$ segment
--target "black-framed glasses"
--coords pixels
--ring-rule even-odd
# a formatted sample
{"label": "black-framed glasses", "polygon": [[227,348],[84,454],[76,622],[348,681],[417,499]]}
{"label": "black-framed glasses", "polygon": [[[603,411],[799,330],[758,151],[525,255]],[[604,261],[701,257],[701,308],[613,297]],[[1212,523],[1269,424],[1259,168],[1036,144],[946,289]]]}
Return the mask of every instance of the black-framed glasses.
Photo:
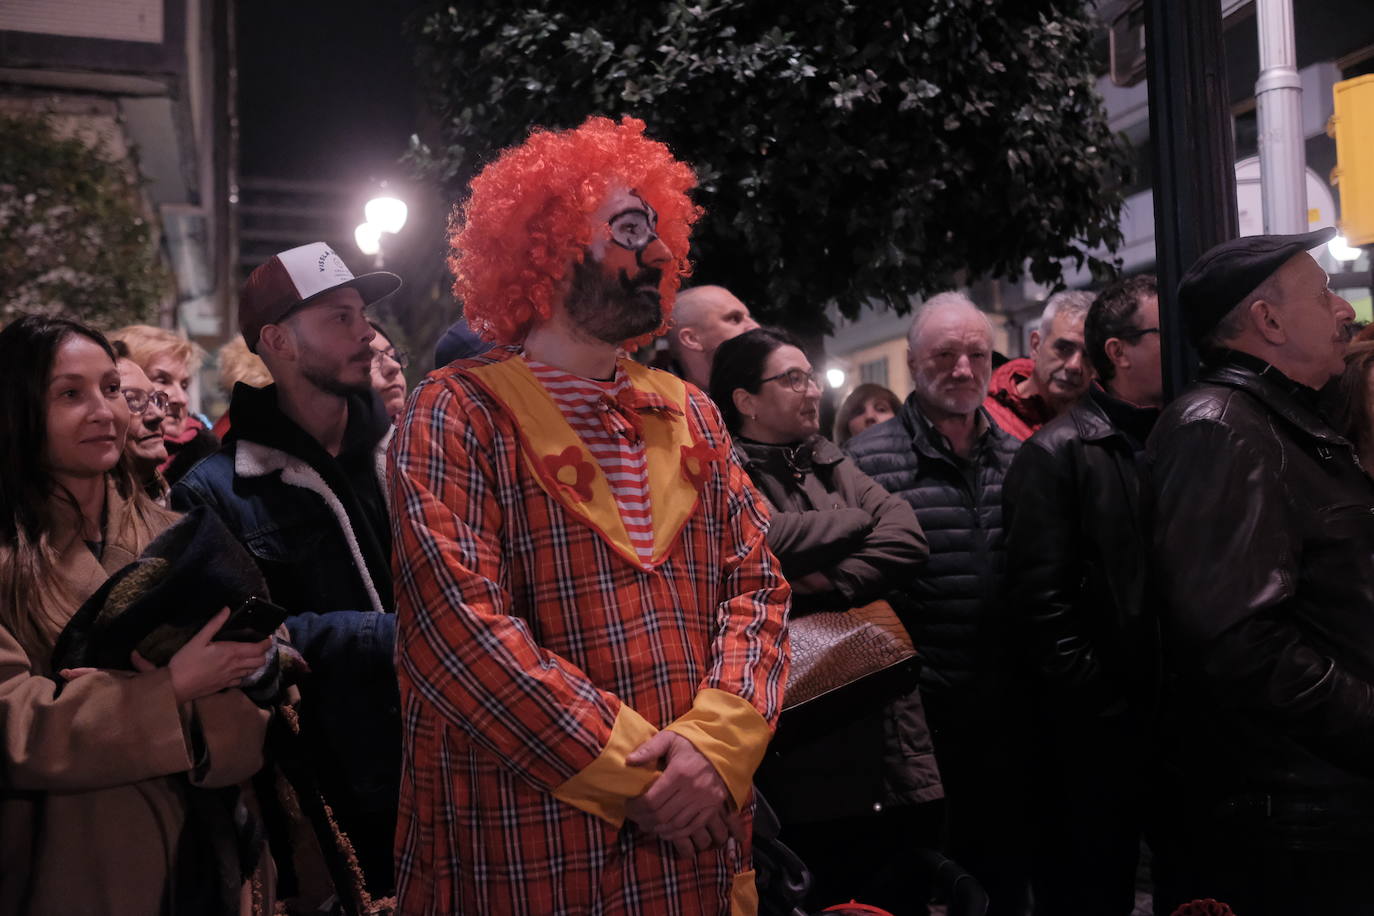
{"label": "black-framed glasses", "polygon": [[123,388],[121,392],[132,414],[141,416],[151,406],[164,413],[166,412],[169,404],[169,397],[163,391],[154,391],[150,392],[134,388]]}
{"label": "black-framed glasses", "polygon": [[809,384],[814,384],[818,389],[822,387],[821,373],[817,371],[808,372],[797,368],[792,368],[782,373],[761,379],[760,384],[783,379],[793,391],[799,393],[806,393]]}
{"label": "black-framed glasses", "polygon": [[397,349],[393,347],[379,350],[374,350],[373,357],[374,364],[379,364],[382,358],[387,358],[396,362],[402,370],[408,367],[409,361],[409,356],[408,351]]}
{"label": "black-framed glasses", "polygon": [[1161,330],[1157,327],[1135,329],[1129,332],[1118,335],[1119,338],[1128,342],[1135,342],[1152,333],[1159,334]]}

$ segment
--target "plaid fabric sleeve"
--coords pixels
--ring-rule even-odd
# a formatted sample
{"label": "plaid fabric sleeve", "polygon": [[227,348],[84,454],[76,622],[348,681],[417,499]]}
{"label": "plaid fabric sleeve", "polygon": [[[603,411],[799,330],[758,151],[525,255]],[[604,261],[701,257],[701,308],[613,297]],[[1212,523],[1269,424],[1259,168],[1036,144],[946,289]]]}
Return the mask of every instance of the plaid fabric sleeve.
{"label": "plaid fabric sleeve", "polygon": [[730,446],[716,407],[704,398],[692,396],[693,411],[713,444],[725,443],[726,469],[725,541],[720,590],[710,661],[691,710],[666,727],[687,737],[715,767],[739,807],[747,802],[754,772],[761,761],[781,708],[788,667],[786,621],[791,591],[766,543],[769,519],[766,505]]}
{"label": "plaid fabric sleeve", "polygon": [[[625,774],[604,759],[603,751],[619,753],[627,731],[642,741],[656,730],[614,696],[596,687],[578,667],[536,645],[525,621],[511,613],[511,595],[501,586],[503,565],[501,481],[494,462],[501,459],[492,420],[477,391],[450,377],[425,381],[415,392],[389,454],[397,592],[397,666],[403,689],[414,691],[445,722],[461,730],[511,770],[543,790],[551,792],[579,775],[596,782],[604,804],[609,775],[610,795],[630,797],[643,790],[643,782],[620,786],[616,779]],[[605,808],[589,803],[578,806],[605,817]],[[646,779],[653,775],[634,767]]]}

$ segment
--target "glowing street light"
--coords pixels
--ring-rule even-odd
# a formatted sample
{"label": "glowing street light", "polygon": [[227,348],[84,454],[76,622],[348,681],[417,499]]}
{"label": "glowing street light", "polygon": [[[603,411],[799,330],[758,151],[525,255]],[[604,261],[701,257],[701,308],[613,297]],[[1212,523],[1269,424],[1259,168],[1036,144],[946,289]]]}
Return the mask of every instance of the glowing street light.
{"label": "glowing street light", "polygon": [[377,197],[368,201],[363,209],[367,222],[375,226],[382,232],[395,234],[399,232],[406,223],[408,212],[407,204],[395,197]]}
{"label": "glowing street light", "polygon": [[1329,241],[1327,246],[1330,254],[1336,259],[1343,262],[1355,261],[1359,258],[1362,252],[1360,248],[1350,246],[1343,235],[1337,235]]}
{"label": "glowing street light", "polygon": [[375,256],[379,254],[381,247],[381,230],[371,222],[364,222],[356,227],[354,234],[355,241],[359,249],[364,255]]}

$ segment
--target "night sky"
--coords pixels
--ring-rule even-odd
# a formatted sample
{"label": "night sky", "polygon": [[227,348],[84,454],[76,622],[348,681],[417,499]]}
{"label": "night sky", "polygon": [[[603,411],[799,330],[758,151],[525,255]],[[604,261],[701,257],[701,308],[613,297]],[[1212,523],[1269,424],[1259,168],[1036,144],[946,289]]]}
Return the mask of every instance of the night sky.
{"label": "night sky", "polygon": [[359,182],[402,173],[396,161],[404,152],[421,104],[416,85],[413,49],[401,34],[405,18],[420,5],[416,0],[293,0],[284,4],[252,0],[238,4],[240,175]]}

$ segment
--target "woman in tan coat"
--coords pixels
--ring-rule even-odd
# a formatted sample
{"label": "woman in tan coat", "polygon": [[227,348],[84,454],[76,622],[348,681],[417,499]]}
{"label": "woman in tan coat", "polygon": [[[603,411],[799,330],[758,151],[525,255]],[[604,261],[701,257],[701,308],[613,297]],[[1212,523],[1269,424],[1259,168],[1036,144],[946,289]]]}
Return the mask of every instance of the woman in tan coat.
{"label": "woman in tan coat", "polygon": [[[260,767],[267,715],[234,686],[263,663],[268,645],[210,641],[225,617],[224,611],[161,668],[134,655],[136,671],[49,670],[53,643],[68,619],[111,573],[132,560],[175,516],[145,498],[119,463],[130,416],[111,347],[97,332],[63,319],[29,316],[16,320],[0,334],[0,914],[211,914],[224,911],[222,880],[189,852],[200,828],[187,817],[190,793],[242,783]],[[248,913],[251,893],[241,889],[236,908]]]}

